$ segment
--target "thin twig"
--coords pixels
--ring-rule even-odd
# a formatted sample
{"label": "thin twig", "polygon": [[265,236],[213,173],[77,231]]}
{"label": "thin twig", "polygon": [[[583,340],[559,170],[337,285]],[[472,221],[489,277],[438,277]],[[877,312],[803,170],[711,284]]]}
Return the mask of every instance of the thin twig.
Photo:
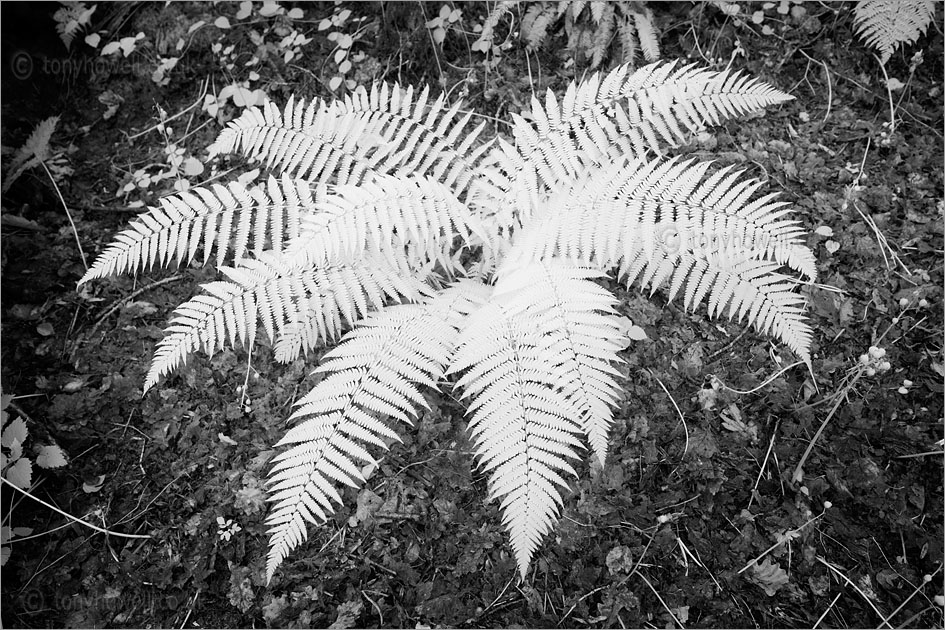
{"label": "thin twig", "polygon": [[130,141],[147,134],[162,127],[167,123],[183,115],[199,105],[203,103],[204,96],[206,95],[209,83],[209,76],[204,82],[201,95],[198,98],[192,105],[172,116],[160,121],[151,127],[137,134],[131,136],[127,136],[126,139]]}
{"label": "thin twig", "polygon": [[737,390],[726,385],[715,375],[710,375],[714,380],[718,382],[721,387],[731,392],[741,395],[746,395],[751,394],[765,387],[776,379],[785,372],[799,365],[804,365],[804,361],[797,361],[783,368],[756,387],[750,390],[745,391]]}
{"label": "thin twig", "polygon": [[56,182],[52,174],[43,160],[38,163],[43,167],[52,184],[62,204],[72,228],[79,252],[85,269],[88,270],[88,264],[78,235],[77,228],[70,211]]}
{"label": "thin twig", "polygon": [[184,619],[180,627],[181,630],[185,628],[188,620],[189,620],[192,613],[198,597],[199,597],[202,588],[198,588],[194,596],[191,601],[187,614]]}
{"label": "thin twig", "polygon": [[24,490],[4,478],[0,477],[0,481],[6,484],[55,512],[75,522],[90,528],[98,532],[123,538],[142,539],[150,539],[151,535],[127,534],[112,531],[97,526],[93,524],[67,513]]}
{"label": "thin twig", "polygon": [[[792,482],[800,482],[804,476],[803,466],[812,451],[815,444],[825,429],[827,425],[845,399],[845,396],[838,395],[834,405],[809,443],[804,453],[796,466],[792,476]],[[853,377],[846,387],[847,391],[852,388],[865,372],[863,368],[857,370]]]}
{"label": "thin twig", "polygon": [[831,610],[842,594],[843,593],[837,593],[833,600],[827,608],[813,625],[811,628],[815,630]]}
{"label": "thin twig", "polygon": [[829,502],[825,502],[824,511],[810,519],[796,528],[788,531],[782,539],[776,542],[748,563],[736,573],[740,574],[756,564],[772,551],[787,542],[789,542],[806,527],[822,517],[830,506]]}
{"label": "thin twig", "polygon": [[885,622],[885,615],[874,605],[872,601],[857,585],[834,566],[819,555],[815,559],[832,571],[841,578],[858,593],[882,620],[880,627],[884,625],[888,628],[892,628],[889,624]]}
{"label": "thin twig", "polygon": [[689,446],[689,431],[684,417],[679,407],[668,390],[658,377],[651,370],[650,372],[651,376],[655,379],[669,398],[675,409],[684,427],[685,435],[684,451],[681,458],[685,458],[688,452]]}
{"label": "thin twig", "polygon": [[[792,481],[796,483],[802,480],[804,475],[803,466],[812,451],[814,445],[824,430],[826,426],[855,384],[866,371],[864,364],[857,364],[852,374],[849,371],[836,395],[836,400],[832,408],[805,450],[792,475]],[[882,334],[872,344],[879,345],[893,327],[899,323],[901,316],[895,316],[890,324]]]}
{"label": "thin twig", "polygon": [[906,455],[896,456],[895,459],[902,459],[917,458],[929,456],[940,456],[945,455],[945,451],[940,450],[936,451],[929,451],[925,452]]}
{"label": "thin twig", "polygon": [[942,568],[940,564],[933,574],[927,574],[923,577],[923,581],[919,586],[915,587],[913,592],[904,600],[900,604],[896,609],[883,619],[882,623],[888,625],[891,620],[914,596],[918,594],[925,585],[932,581],[935,575],[937,575]]}
{"label": "thin twig", "polygon": [[764,460],[761,466],[757,477],[754,484],[748,505],[746,509],[750,509],[757,492],[758,487],[763,474],[772,451],[773,446],[777,433],[779,425],[779,422],[776,424],[771,436]]}
{"label": "thin twig", "polygon": [[84,336],[84,338],[77,339],[73,351],[73,355],[84,339],[91,339],[96,333],[98,329],[111,315],[125,304],[143,293],[163,285],[183,279],[183,275],[180,274],[159,280],[139,289],[115,302],[112,307],[96,320],[89,333]]}
{"label": "thin twig", "polygon": [[878,56],[874,54],[874,58],[876,58],[880,65],[885,80],[884,84],[887,93],[890,110],[890,116],[889,137],[890,139],[895,132],[896,125],[895,118],[895,108],[892,97],[892,92],[889,86],[889,78],[884,65]]}
{"label": "thin twig", "polygon": [[829,117],[832,105],[832,83],[830,78],[830,74],[828,65],[822,59],[821,62],[823,64],[827,78],[828,88],[828,96],[827,109],[824,118],[822,122],[825,123]]}
{"label": "thin twig", "polygon": [[637,575],[644,581],[660,602],[664,608],[669,614],[680,628],[685,629],[685,627],[667,605],[660,595],[642,572],[637,572]]}

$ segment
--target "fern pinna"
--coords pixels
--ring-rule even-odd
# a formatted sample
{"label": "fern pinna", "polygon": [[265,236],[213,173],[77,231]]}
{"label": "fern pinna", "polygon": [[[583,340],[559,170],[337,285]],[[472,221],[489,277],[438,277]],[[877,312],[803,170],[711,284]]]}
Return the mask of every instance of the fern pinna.
{"label": "fern pinna", "polygon": [[663,287],[692,310],[705,301],[711,315],[727,314],[779,339],[808,362],[811,335],[795,285],[816,275],[815,263],[784,203],[756,193],[762,184],[731,170],[662,156],[705,125],[791,99],[787,94],[741,75],[656,63],[632,72],[625,66],[570,86],[563,97],[533,98],[529,113],[512,117],[512,137],[483,141],[460,104],[384,83],[335,101],[294,102],[247,110],[221,133],[211,153],[235,153],[263,162],[272,174],[264,183],[247,188],[237,183],[201,188],[169,197],[133,222],[99,257],[80,283],[114,273],[212,259],[226,278],[203,286],[204,292],[178,307],[158,348],[144,388],[149,388],[199,348],[211,353],[226,342],[252,344],[260,326],[274,342],[278,360],[288,361],[347,332],[316,370],[327,376],[298,402],[269,478],[270,496],[268,578],[308,534],[308,525],[322,523],[343,502],[341,487],[363,484],[362,467],[394,442],[425,404],[423,393],[452,379],[467,405],[478,466],[489,475],[490,497],[498,498],[521,576],[562,508],[561,494],[586,443],[603,464],[613,412],[622,394],[615,365],[627,343],[625,318],[617,317],[617,298],[597,282],[608,273],[651,290]]}

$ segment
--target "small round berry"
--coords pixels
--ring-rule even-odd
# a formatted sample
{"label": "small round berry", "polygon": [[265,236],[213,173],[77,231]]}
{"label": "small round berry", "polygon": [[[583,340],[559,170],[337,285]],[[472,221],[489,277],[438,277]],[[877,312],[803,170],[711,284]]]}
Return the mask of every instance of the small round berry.
{"label": "small round berry", "polygon": [[884,372],[889,370],[890,368],[891,370],[891,365],[889,361],[883,361],[880,365],[880,370]]}
{"label": "small round berry", "polygon": [[929,305],[927,300],[923,298],[922,300],[921,298],[918,304],[920,308],[925,308]]}
{"label": "small round berry", "polygon": [[905,308],[908,306],[909,302],[908,298],[903,297],[899,300],[899,304],[900,308]]}
{"label": "small round berry", "polygon": [[877,371],[872,367],[870,367],[866,369],[866,374],[871,377],[875,375]]}

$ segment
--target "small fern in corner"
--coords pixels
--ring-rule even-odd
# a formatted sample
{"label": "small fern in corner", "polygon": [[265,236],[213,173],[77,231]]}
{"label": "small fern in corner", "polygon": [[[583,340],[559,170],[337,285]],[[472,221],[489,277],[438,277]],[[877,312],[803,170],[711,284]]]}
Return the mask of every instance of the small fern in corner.
{"label": "small fern in corner", "polygon": [[911,44],[924,34],[931,22],[936,4],[933,0],[859,0],[854,7],[854,20],[857,33],[867,44],[880,51],[882,64],[886,64],[900,44]]}
{"label": "small fern in corner", "polygon": [[201,348],[209,353],[227,343],[252,344],[260,328],[273,340],[281,362],[342,338],[316,369],[326,377],[298,402],[269,477],[270,493],[268,579],[308,534],[308,526],[324,522],[343,501],[342,487],[363,484],[361,468],[397,440],[425,405],[424,391],[440,389],[449,378],[466,402],[478,466],[489,475],[489,497],[498,499],[522,578],[544,536],[555,526],[565,488],[586,445],[604,463],[613,411],[623,394],[615,367],[626,344],[626,320],[617,316],[617,298],[596,281],[608,274],[651,290],[661,287],[691,310],[706,302],[709,313],[743,321],[780,340],[808,363],[811,336],[795,286],[803,280],[781,273],[787,267],[813,280],[816,264],[785,204],[771,194],[756,196],[762,183],[705,163],[663,157],[666,149],[683,142],[704,125],[790,100],[790,96],[745,76],[670,64],[653,64],[631,73],[626,65],[570,86],[564,95],[532,100],[529,118],[513,115],[511,137],[483,141],[461,104],[395,85],[379,84],[336,101],[290,102],[247,111],[218,136],[211,153],[235,153],[262,161],[272,174],[266,183],[248,188],[234,182],[176,194],[134,221],[98,258],[79,284],[111,274],[211,259],[224,276],[175,311],[147,378],[148,389]]}
{"label": "small fern in corner", "polygon": [[651,9],[642,0],[621,0],[617,2],[577,2],[541,0],[529,3],[521,21],[521,35],[529,49],[539,48],[548,36],[548,31],[564,15],[564,29],[568,37],[567,49],[576,57],[587,59],[592,70],[598,68],[606,57],[611,44],[616,39],[620,44],[623,62],[633,65],[639,51],[648,63],[660,59],[658,34]]}

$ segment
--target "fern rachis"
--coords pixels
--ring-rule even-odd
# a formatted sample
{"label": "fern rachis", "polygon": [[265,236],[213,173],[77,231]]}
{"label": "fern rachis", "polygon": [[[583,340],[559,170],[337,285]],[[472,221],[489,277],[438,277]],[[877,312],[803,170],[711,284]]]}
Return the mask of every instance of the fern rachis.
{"label": "fern rachis", "polygon": [[794,278],[783,273],[785,266],[812,280],[817,268],[784,204],[757,193],[762,185],[733,170],[658,156],[703,125],[790,98],[769,86],[734,75],[664,64],[629,72],[626,66],[571,86],[560,100],[551,93],[532,103],[531,121],[516,116],[512,139],[475,144],[480,128],[467,132],[468,115],[426,92],[385,85],[359,91],[342,102],[295,102],[248,111],[222,132],[213,149],[262,159],[275,175],[250,189],[234,184],[178,194],[138,219],[105,250],[81,282],[118,272],[213,259],[225,277],[179,308],[158,348],[145,385],[152,386],[198,349],[212,351],[226,343],[254,343],[259,325],[276,343],[276,357],[288,361],[347,332],[316,370],[328,375],[298,402],[270,475],[268,579],[308,534],[308,525],[323,522],[344,499],[339,487],[363,484],[360,467],[395,441],[425,404],[422,391],[442,388],[449,377],[468,403],[469,427],[479,467],[489,475],[490,496],[499,500],[521,576],[562,509],[562,492],[586,448],[603,464],[614,410],[622,395],[616,364],[626,341],[613,294],[594,282],[610,273],[653,290],[662,287],[692,310],[705,301],[711,315],[727,314],[778,338],[806,361],[812,340]]}

